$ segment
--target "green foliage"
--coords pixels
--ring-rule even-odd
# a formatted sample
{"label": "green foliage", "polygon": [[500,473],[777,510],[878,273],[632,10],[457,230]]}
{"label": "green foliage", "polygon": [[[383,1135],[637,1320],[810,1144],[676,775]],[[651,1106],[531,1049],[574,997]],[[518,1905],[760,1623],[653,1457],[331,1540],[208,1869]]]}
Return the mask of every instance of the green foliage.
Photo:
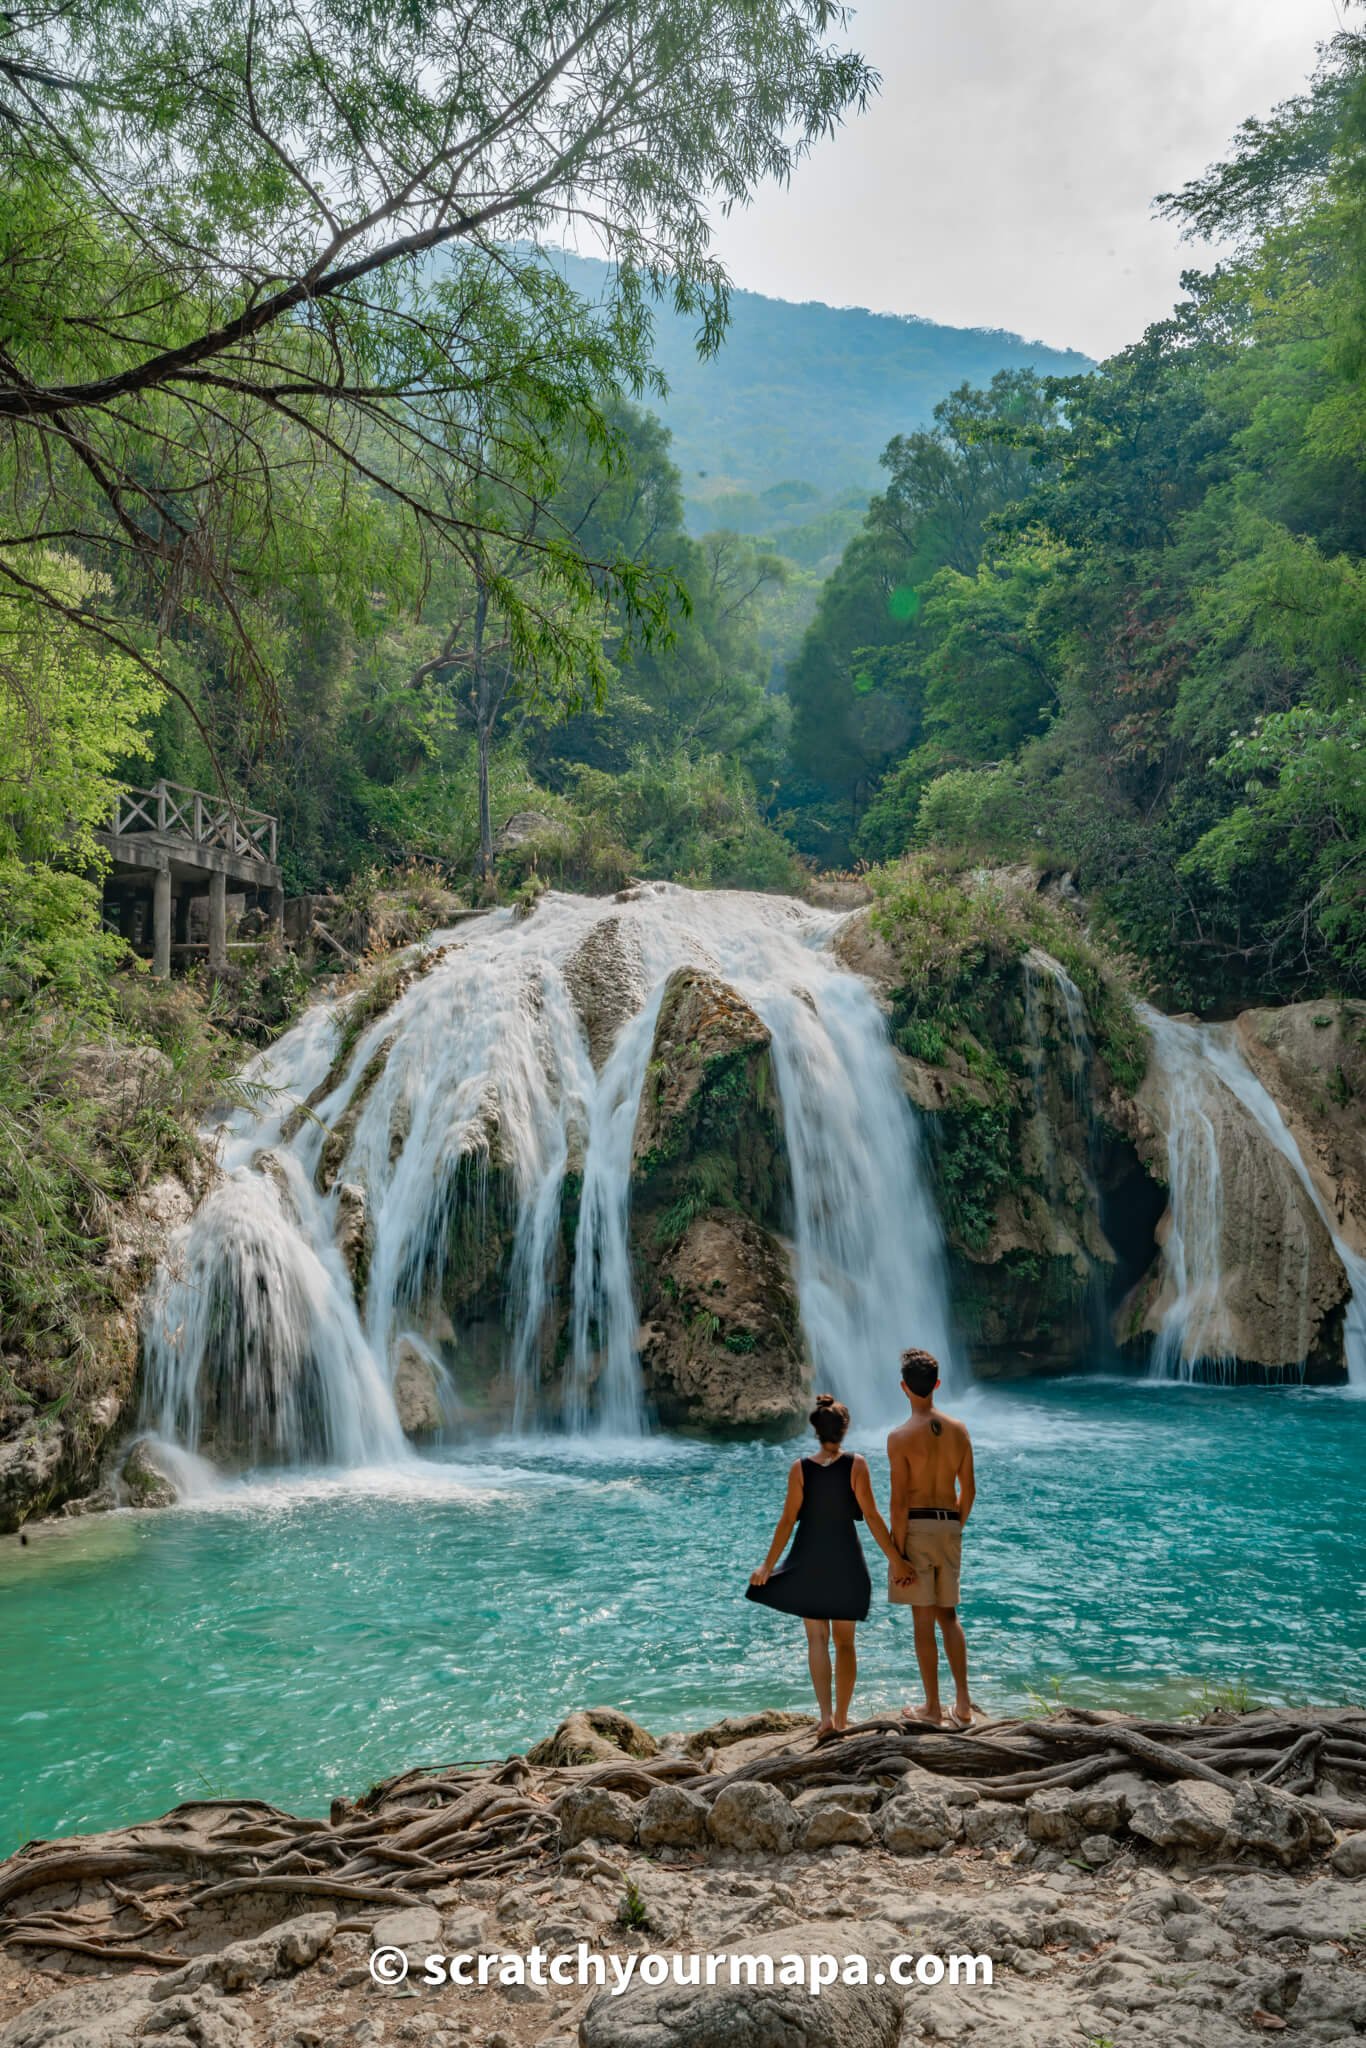
{"label": "green foliage", "polygon": [[[1306,95],[1240,131],[1231,159],[1163,204],[1195,234],[1218,231],[1236,250],[1213,275],[1188,274],[1181,306],[1090,376],[1050,381],[1012,412],[992,393],[957,394],[937,445],[918,439],[910,517],[898,524],[880,500],[828,586],[793,679],[795,767],[834,809],[794,809],[793,836],[811,846],[849,831],[863,856],[887,861],[915,846],[989,864],[1012,861],[1071,871],[1105,929],[1174,1005],[1203,1007],[1366,987],[1366,795],[1361,770],[1366,599],[1366,259],[1366,38],[1336,37]],[[934,462],[947,459],[966,490],[959,524],[935,510]],[[1110,1050],[1118,1074],[1137,1063],[1116,1018]]]}
{"label": "green foliage", "polygon": [[[0,586],[0,924],[6,935],[0,983],[12,1002],[33,988],[48,988],[87,1005],[100,1002],[100,976],[124,950],[100,930],[100,891],[93,880],[108,863],[95,835],[110,819],[122,765],[148,752],[147,725],[162,692],[129,659],[99,651],[72,621]],[[98,583],[71,558],[47,555],[34,564],[73,611],[102,594]]]}

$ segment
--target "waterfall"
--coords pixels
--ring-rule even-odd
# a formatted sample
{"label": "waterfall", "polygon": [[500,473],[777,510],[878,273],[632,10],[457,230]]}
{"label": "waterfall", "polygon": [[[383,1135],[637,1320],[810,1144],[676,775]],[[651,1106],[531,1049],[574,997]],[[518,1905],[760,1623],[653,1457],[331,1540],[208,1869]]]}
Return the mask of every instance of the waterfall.
{"label": "waterfall", "polygon": [[[850,1401],[864,1425],[898,1413],[896,1357],[911,1342],[953,1359],[940,1228],[883,1016],[868,988],[829,951],[841,916],[787,899],[649,884],[610,904],[551,892],[528,918],[502,911],[433,938],[406,959],[396,999],[369,1016],[367,992],[314,1008],[242,1077],[255,1108],[236,1110],[219,1133],[220,1180],[173,1243],[150,1292],[145,1322],[144,1424],[175,1446],[238,1462],[389,1464],[410,1456],[395,1396],[399,1367],[437,1381],[442,1409],[473,1408],[492,1380],[517,1429],[554,1423],[627,1435],[645,1427],[629,1232],[633,1135],[665,982],[679,965],[704,969],[729,983],[767,1026],[791,1175],[793,1259],[798,1300],[816,1382]],[[636,983],[618,1003],[596,1072],[577,988],[580,962],[610,924],[629,946]],[[456,1311],[477,1334],[482,1387],[444,1382]],[[567,1300],[562,1381],[547,1393],[549,1336]]]}
{"label": "waterfall", "polygon": [[1223,1301],[1223,1178],[1218,1136],[1220,1095],[1233,1098],[1289,1166],[1324,1225],[1351,1284],[1344,1322],[1344,1355],[1349,1385],[1355,1393],[1366,1394],[1366,1260],[1345,1243],[1275,1102],[1247,1064],[1231,1026],[1203,1026],[1164,1016],[1143,1004],[1139,1012],[1152,1036],[1155,1056],[1163,1074],[1168,1102],[1167,1137],[1170,1229],[1165,1250],[1173,1292],[1158,1335],[1153,1368],[1157,1377],[1187,1379],[1227,1374],[1234,1353]]}

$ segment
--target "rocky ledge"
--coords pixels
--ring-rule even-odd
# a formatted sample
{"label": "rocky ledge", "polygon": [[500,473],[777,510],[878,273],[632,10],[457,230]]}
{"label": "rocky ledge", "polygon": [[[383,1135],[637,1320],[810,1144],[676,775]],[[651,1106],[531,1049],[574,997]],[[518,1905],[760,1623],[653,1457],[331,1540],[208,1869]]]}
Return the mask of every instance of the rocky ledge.
{"label": "rocky ledge", "polygon": [[[984,1723],[963,1735],[881,1720],[822,1744],[796,1715],[754,1715],[684,1737],[658,1739],[614,1711],[576,1714],[535,1750],[496,1765],[410,1771],[317,1819],[296,1818],[255,1800],[190,1803],[157,1822],[98,1837],[28,1845],[0,1868],[0,2048],[318,2048],[336,2042],[466,2048],[904,2048],[927,2041],[1019,2048],[1086,2042],[1124,2048],[1236,2048],[1261,2032],[1339,2047],[1366,2032],[1366,1808],[1355,1797],[1366,1768],[1366,1713],[1298,1711],[1165,1724],[1063,1709],[1036,1721]],[[372,1953],[508,1955],[580,1955],[619,1959],[652,1952],[864,1956],[872,1976],[895,1954],[990,1957],[992,1983],[840,1985],[813,1999],[799,1986],[633,1984],[624,1992],[504,1979],[484,1989],[426,1985],[419,1963],[404,1986],[373,1982]]]}

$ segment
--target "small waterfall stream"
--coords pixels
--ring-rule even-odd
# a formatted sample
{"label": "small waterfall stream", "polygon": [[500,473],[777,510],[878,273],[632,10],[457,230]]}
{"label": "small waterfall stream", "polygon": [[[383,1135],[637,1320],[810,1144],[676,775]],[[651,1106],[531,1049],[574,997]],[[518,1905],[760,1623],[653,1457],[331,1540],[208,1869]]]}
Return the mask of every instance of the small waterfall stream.
{"label": "small waterfall stream", "polygon": [[[1351,1391],[1366,1396],[1366,1261],[1345,1243],[1274,1100],[1246,1062],[1231,1025],[1204,1026],[1168,1017],[1143,1004],[1139,1011],[1152,1036],[1155,1055],[1163,1075],[1168,1104],[1167,1140],[1170,1227],[1165,1252],[1174,1290],[1158,1336],[1153,1369],[1159,1378],[1219,1377],[1234,1353],[1225,1315],[1223,1279],[1223,1177],[1218,1135],[1219,1091],[1233,1097],[1292,1170],[1323,1223],[1351,1285],[1343,1332],[1345,1366]],[[1293,1276],[1282,1276],[1282,1288],[1294,1288]],[[1284,1243],[1290,1251],[1292,1232],[1286,1231]]]}
{"label": "small waterfall stream", "polygon": [[[402,1350],[438,1359],[443,1336],[422,1317],[452,1258],[467,1263],[476,1287],[490,1247],[511,1238],[498,1365],[512,1378],[516,1427],[550,1421],[622,1435],[644,1428],[629,1238],[632,1140],[665,981],[674,968],[691,964],[729,982],[768,1026],[791,1173],[795,1280],[816,1382],[849,1399],[864,1424],[896,1414],[896,1355],[910,1341],[952,1358],[940,1229],[882,1015],[868,988],[834,959],[828,943],[842,917],[786,899],[653,885],[614,903],[550,894],[527,919],[503,911],[434,938],[413,957],[411,981],[393,1004],[352,1033],[346,1000],[314,1009],[246,1072],[261,1107],[234,1112],[221,1135],[222,1178],[174,1244],[154,1283],[145,1320],[144,1426],[190,1453],[229,1444],[245,1462],[387,1464],[409,1456],[392,1389]],[[579,950],[609,918],[621,931],[635,983],[599,1073],[571,987]],[[542,1337],[562,1274],[562,1207],[572,1183],[578,1200],[561,1413],[545,1415],[539,1373]],[[338,1238],[344,1203],[363,1216],[368,1277],[361,1316]]]}

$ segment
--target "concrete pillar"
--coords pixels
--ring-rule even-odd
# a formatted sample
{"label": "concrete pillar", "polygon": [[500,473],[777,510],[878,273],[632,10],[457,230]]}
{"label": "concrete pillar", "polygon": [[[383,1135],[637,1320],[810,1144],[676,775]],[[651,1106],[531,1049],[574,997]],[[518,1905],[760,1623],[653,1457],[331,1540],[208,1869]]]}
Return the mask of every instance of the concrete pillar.
{"label": "concrete pillar", "polygon": [[153,891],[153,974],[164,979],[170,975],[173,906],[172,899],[172,880],[169,865],[157,868]]}
{"label": "concrete pillar", "polygon": [[189,939],[189,915],[191,896],[189,890],[183,890],[174,898],[174,941],[177,946],[185,946]]}
{"label": "concrete pillar", "polygon": [[281,940],[284,936],[284,916],[285,894],[282,886],[274,886],[267,891],[267,910],[275,936]]}
{"label": "concrete pillar", "polygon": [[227,968],[226,877],[222,872],[215,872],[210,876],[208,906],[208,964],[211,972],[221,972]]}

